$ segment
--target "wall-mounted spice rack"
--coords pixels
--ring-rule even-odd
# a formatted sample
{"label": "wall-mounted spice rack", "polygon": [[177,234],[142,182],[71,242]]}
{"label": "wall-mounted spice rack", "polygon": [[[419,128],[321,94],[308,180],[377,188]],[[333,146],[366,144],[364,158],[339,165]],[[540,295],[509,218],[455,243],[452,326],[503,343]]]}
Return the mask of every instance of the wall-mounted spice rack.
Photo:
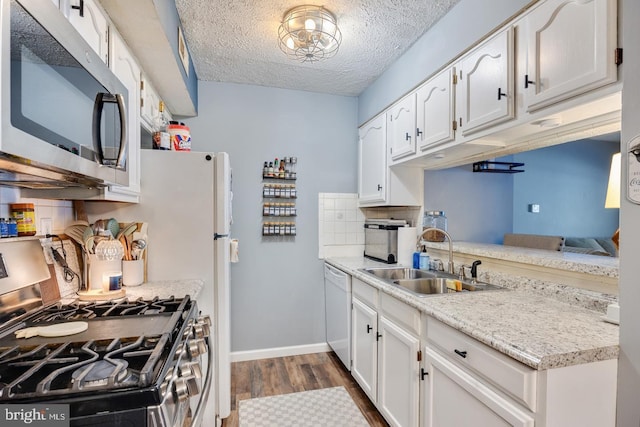
{"label": "wall-mounted spice rack", "polygon": [[[298,196],[296,184],[291,182],[297,180],[297,174],[296,170],[297,162],[297,157],[285,157],[280,160],[277,158],[272,162],[268,161],[264,162],[262,174],[263,183],[262,190],[263,203],[262,206],[262,214],[263,218],[262,227],[262,235],[266,237],[273,237],[277,236],[292,237],[297,234],[296,222],[292,220],[297,216],[297,209],[295,201]],[[286,183],[282,183],[282,181],[290,181]]]}

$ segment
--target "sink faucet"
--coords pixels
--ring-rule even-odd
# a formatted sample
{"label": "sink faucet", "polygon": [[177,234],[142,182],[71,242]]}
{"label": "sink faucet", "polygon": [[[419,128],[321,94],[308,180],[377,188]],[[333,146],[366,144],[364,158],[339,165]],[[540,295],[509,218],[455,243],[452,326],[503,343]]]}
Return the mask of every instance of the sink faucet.
{"label": "sink faucet", "polygon": [[453,252],[453,248],[451,236],[444,230],[434,227],[430,227],[423,230],[423,231],[418,238],[416,244],[416,250],[419,251],[420,249],[420,243],[424,237],[428,232],[433,231],[439,232],[445,235],[448,240],[449,244],[449,250],[448,273],[450,274],[454,274]]}

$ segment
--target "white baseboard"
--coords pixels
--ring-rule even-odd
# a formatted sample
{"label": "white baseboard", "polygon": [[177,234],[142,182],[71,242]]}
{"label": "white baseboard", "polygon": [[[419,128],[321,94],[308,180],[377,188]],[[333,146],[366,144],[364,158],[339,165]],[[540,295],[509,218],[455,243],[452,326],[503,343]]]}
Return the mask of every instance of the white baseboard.
{"label": "white baseboard", "polygon": [[245,351],[231,352],[230,357],[230,362],[237,362],[271,358],[316,353],[332,351],[327,343],[315,343],[317,344],[312,344],[296,346],[262,349]]}

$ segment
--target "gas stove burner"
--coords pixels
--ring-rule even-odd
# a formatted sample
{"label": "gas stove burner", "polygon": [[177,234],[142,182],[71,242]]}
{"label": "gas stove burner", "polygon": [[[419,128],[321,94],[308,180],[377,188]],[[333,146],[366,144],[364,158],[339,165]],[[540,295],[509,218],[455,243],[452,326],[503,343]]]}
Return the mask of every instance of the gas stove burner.
{"label": "gas stove burner", "polygon": [[72,380],[74,383],[79,382],[78,388],[89,387],[103,387],[108,385],[110,377],[115,373],[114,384],[120,384],[133,375],[127,370],[128,362],[125,360],[120,360],[116,363],[109,360],[100,360],[84,366],[76,370],[72,374]]}

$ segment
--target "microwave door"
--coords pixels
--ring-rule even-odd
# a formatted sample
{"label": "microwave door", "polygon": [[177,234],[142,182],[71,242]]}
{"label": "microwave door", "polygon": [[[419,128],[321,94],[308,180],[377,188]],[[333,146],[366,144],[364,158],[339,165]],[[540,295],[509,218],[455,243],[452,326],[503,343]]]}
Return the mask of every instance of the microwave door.
{"label": "microwave door", "polygon": [[[50,1],[1,1],[0,29],[10,42],[0,44],[4,49],[1,57],[3,74],[2,79],[2,93],[9,94],[10,103],[2,105],[2,137],[0,141],[0,151],[44,165],[99,179],[108,184],[129,184],[126,162],[126,110],[127,90],[101,59],[78,35],[76,31]],[[100,96],[100,106],[95,104]],[[97,139],[100,143],[97,150]]]}

